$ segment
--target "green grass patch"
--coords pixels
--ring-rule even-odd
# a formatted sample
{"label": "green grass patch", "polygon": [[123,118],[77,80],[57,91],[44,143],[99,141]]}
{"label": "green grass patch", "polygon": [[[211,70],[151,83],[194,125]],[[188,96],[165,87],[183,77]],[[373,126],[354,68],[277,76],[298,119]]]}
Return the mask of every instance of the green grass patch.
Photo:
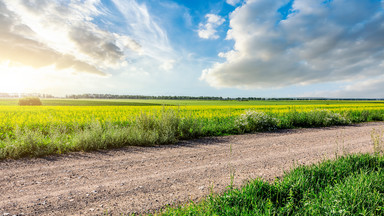
{"label": "green grass patch", "polygon": [[155,113],[142,113],[132,120],[126,121],[100,121],[96,119],[92,121],[80,124],[76,122],[49,124],[43,125],[38,123],[24,126],[0,125],[0,159],[28,157],[39,157],[52,154],[60,154],[73,151],[88,151],[100,149],[116,148],[126,146],[148,146],[170,144],[183,140],[208,136],[219,136],[233,134],[239,134],[252,132],[305,127],[323,127],[335,125],[347,125],[353,123],[368,121],[373,119],[384,120],[384,110],[378,111],[365,111],[337,113],[327,110],[314,110],[306,112],[291,111],[282,115],[278,113],[267,113],[249,110],[239,116],[195,117],[186,115],[173,109],[165,109]]}
{"label": "green grass patch", "polygon": [[384,215],[384,157],[381,155],[374,155],[362,154],[356,155],[342,156],[333,161],[328,160],[321,163],[309,166],[300,166],[285,174],[282,179],[278,179],[270,183],[260,179],[252,180],[241,188],[229,189],[220,195],[212,194],[202,201],[197,203],[190,203],[184,206],[178,207],[171,207],[162,211],[159,215]]}

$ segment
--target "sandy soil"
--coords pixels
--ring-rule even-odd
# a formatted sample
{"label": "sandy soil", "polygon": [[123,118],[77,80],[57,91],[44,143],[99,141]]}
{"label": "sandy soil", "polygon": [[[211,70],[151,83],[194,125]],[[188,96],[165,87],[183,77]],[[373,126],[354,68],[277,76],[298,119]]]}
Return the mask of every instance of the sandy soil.
{"label": "sandy soil", "polygon": [[86,153],[73,153],[64,155],[33,159],[10,160],[0,161],[0,215],[6,214],[15,215],[68,215],[127,214],[137,212],[146,212],[160,209],[164,205],[197,200],[209,194],[212,189],[216,192],[222,192],[230,183],[230,168],[235,170],[235,185],[240,185],[252,178],[261,177],[268,180],[272,180],[297,164],[310,164],[326,158],[331,158],[344,153],[359,152],[371,152],[373,148],[371,142],[371,133],[373,128],[384,130],[384,123],[368,123],[355,126],[308,129],[285,130],[274,133],[262,133],[201,139],[182,142],[175,145],[152,147],[129,147],[121,149]]}

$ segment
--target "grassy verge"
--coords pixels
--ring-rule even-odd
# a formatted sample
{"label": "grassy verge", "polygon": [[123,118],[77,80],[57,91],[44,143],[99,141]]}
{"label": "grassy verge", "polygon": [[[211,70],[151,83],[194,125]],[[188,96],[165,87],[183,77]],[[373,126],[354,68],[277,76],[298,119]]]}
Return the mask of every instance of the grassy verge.
{"label": "grassy verge", "polygon": [[230,189],[219,195],[211,195],[204,200],[198,203],[191,203],[185,206],[169,208],[158,214],[161,215],[384,215],[384,157],[377,154],[373,155],[363,154],[365,155],[351,155],[341,157],[333,161],[329,160],[312,166],[301,166],[284,175],[282,179],[278,179],[271,183],[258,179],[252,181],[241,188],[237,189]]}
{"label": "grassy verge", "polygon": [[123,123],[94,121],[89,123],[80,125],[72,124],[62,124],[42,126],[37,124],[29,127],[14,128],[5,126],[0,130],[0,159],[8,158],[37,157],[52,154],[59,154],[72,151],[87,151],[100,149],[115,148],[126,146],[143,146],[175,143],[179,140],[208,136],[215,136],[281,129],[304,127],[320,127],[336,125],[348,125],[348,124],[375,120],[380,121],[384,120],[384,110],[356,111],[348,111],[337,113],[326,110],[315,110],[307,112],[301,112],[294,110],[281,114],[272,112],[268,113],[253,111],[247,111],[240,116],[192,118],[185,115],[181,116],[176,110],[163,110],[159,115],[142,113],[132,121]]}

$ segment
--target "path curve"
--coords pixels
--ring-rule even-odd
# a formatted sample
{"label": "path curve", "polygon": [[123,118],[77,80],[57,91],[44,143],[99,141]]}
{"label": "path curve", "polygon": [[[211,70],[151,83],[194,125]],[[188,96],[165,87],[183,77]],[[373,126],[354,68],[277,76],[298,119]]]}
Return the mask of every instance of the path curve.
{"label": "path curve", "polygon": [[196,200],[209,194],[212,188],[214,192],[222,192],[230,182],[230,167],[235,170],[234,180],[236,185],[240,185],[250,179],[260,177],[269,180],[282,175],[284,170],[288,170],[295,164],[308,164],[320,161],[325,158],[332,158],[337,154],[361,152],[372,152],[371,134],[373,129],[384,130],[384,122],[375,122],[352,126],[308,129],[285,130],[273,133],[261,133],[201,139],[181,142],[176,145],[153,147],[129,147],[121,149],[86,153],[74,153],[58,156],[52,156],[44,158],[0,161],[0,215],[5,213],[31,215],[93,215],[106,213],[111,214],[142,212],[159,209],[164,205]]}

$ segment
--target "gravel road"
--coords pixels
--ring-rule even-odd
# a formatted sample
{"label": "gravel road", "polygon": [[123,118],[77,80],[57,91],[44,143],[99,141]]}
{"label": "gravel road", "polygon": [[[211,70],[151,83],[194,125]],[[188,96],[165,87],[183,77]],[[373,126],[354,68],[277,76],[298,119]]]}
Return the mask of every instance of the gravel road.
{"label": "gravel road", "polygon": [[234,182],[238,186],[253,178],[261,177],[267,180],[271,180],[298,164],[308,164],[346,153],[372,151],[371,135],[373,128],[384,130],[384,122],[375,122],[343,127],[285,130],[272,133],[261,133],[201,139],[181,142],[175,145],[152,147],[131,147],[115,150],[109,150],[86,153],[72,153],[64,155],[33,159],[10,160],[0,161],[0,215],[6,214],[43,215],[68,215],[127,214],[137,212],[145,212],[157,210],[167,204],[176,204],[190,200],[197,200],[209,194],[211,190],[215,192],[222,192],[230,183],[230,169],[235,170]]}

